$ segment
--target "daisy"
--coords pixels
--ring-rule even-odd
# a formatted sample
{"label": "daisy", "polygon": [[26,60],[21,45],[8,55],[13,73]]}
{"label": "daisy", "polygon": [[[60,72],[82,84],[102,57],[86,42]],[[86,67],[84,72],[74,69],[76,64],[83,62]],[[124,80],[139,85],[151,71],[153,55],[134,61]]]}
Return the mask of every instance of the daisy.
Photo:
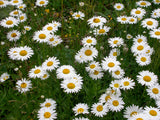
{"label": "daisy", "polygon": [[0,0],[0,8],[3,8],[7,6],[8,5],[8,1],[4,0]]}
{"label": "daisy", "polygon": [[133,89],[135,85],[135,82],[130,78],[126,77],[122,79],[121,80],[121,88],[124,90]]}
{"label": "daisy", "polygon": [[22,78],[22,80],[19,80],[15,83],[17,84],[16,87],[17,88],[19,92],[24,93],[28,91],[29,91],[30,88],[32,88],[31,80],[26,80],[26,78]]}
{"label": "daisy", "polygon": [[150,64],[151,63],[151,59],[150,56],[143,54],[139,54],[141,55],[137,55],[136,58],[136,62],[141,66],[145,66]]}
{"label": "daisy", "polygon": [[117,58],[117,56],[121,55],[120,54],[120,50],[116,48],[115,48],[111,50],[109,54],[110,57]]}
{"label": "daisy", "polygon": [[144,19],[141,23],[141,25],[145,28],[150,29],[154,29],[158,27],[158,21],[152,18],[148,18]]}
{"label": "daisy", "polygon": [[78,51],[75,56],[75,61],[79,63],[82,63],[86,61],[83,59],[83,55],[82,52]]}
{"label": "daisy", "polygon": [[160,0],[153,0],[153,3],[159,5],[160,4]]}
{"label": "daisy", "polygon": [[18,54],[18,48],[16,47],[14,48],[10,48],[8,52],[8,54],[9,58],[13,60],[17,60]]}
{"label": "daisy", "polygon": [[151,86],[149,86],[149,88],[147,90],[148,95],[152,98],[155,99],[159,99],[160,97],[160,85],[159,84],[155,84]]}
{"label": "daisy", "polygon": [[128,120],[151,120],[149,119],[148,118],[146,115],[147,114],[141,113],[137,114],[136,114],[129,118]]}
{"label": "daisy", "polygon": [[143,71],[139,72],[139,76],[138,74],[137,77],[138,83],[143,84],[141,85],[151,86],[155,84],[156,82],[157,84],[158,79],[157,74],[156,76],[153,72],[147,71]]}
{"label": "daisy", "polygon": [[82,88],[82,87],[81,83],[76,81],[73,79],[66,79],[62,81],[61,84],[61,88],[65,89],[64,90],[64,92],[68,93],[66,94],[71,93],[75,93],[79,92]]}
{"label": "daisy", "polygon": [[114,6],[115,9],[119,11],[123,10],[124,6],[124,5],[120,3],[116,3]]}
{"label": "daisy", "polygon": [[56,109],[56,105],[57,105],[55,100],[54,100],[50,98],[46,98],[45,101],[46,102],[41,103],[40,106],[42,108],[49,108],[53,110]]}
{"label": "daisy", "polygon": [[151,17],[154,18],[159,18],[160,16],[160,9],[159,8],[154,10],[153,10],[151,14]]}
{"label": "daisy", "polygon": [[116,69],[111,72],[113,78],[118,79],[122,78],[123,77],[124,77],[125,72],[123,71],[125,70],[121,69],[122,68],[118,66]]}
{"label": "daisy", "polygon": [[55,28],[57,28],[61,27],[61,23],[60,23],[56,21],[52,21],[52,25],[53,24]]}
{"label": "daisy", "polygon": [[29,47],[27,46],[23,46],[25,47],[18,47],[17,50],[18,51],[17,56],[17,60],[19,60],[23,61],[28,59],[34,54],[33,50]]}
{"label": "daisy", "polygon": [[27,17],[25,13],[21,14],[18,16],[19,23],[20,22],[25,22],[27,19]]}
{"label": "daisy", "polygon": [[56,111],[49,108],[48,108],[44,107],[46,108],[41,108],[38,112],[37,116],[39,119],[40,120],[52,120],[57,119],[57,115]]}
{"label": "daisy", "polygon": [[115,90],[119,91],[121,88],[122,83],[121,80],[114,80],[114,82],[113,80],[109,86],[114,90]]}
{"label": "daisy", "polygon": [[90,120],[88,118],[80,117],[78,118],[72,119],[75,120]]}
{"label": "daisy", "polygon": [[9,79],[10,75],[6,72],[7,73],[3,73],[0,77],[0,82],[4,82],[5,81],[8,79]]}
{"label": "daisy", "polygon": [[47,32],[53,33],[57,31],[58,29],[58,27],[55,27],[54,23],[50,23],[46,24],[43,28],[44,31],[49,31]]}
{"label": "daisy", "polygon": [[54,35],[50,35],[52,36],[48,39],[47,43],[52,46],[56,46],[62,42],[64,41],[59,37],[61,36]]}
{"label": "daisy", "polygon": [[7,39],[10,41],[16,41],[20,39],[21,33],[20,32],[16,30],[13,30],[8,33],[7,34]]}
{"label": "daisy", "polygon": [[99,99],[99,102],[102,103],[107,103],[110,98],[111,100],[111,94],[107,94],[105,93],[101,95]]}
{"label": "daisy", "polygon": [[53,42],[51,42],[53,43],[49,45],[53,46],[56,46],[62,43],[63,41],[60,37]]}
{"label": "daisy", "polygon": [[117,16],[117,21],[121,23],[122,24],[127,24],[128,22],[128,17],[126,16],[119,16],[118,18]]}
{"label": "daisy", "polygon": [[128,39],[132,39],[134,37],[130,34],[127,34],[126,38]]}
{"label": "daisy", "polygon": [[109,111],[106,103],[104,106],[102,103],[94,103],[91,108],[91,114],[92,112],[95,116],[102,117],[105,115],[107,115],[108,110]]}
{"label": "daisy", "polygon": [[114,59],[110,57],[106,57],[105,59],[104,57],[104,61],[103,59],[101,64],[103,69],[104,70],[106,71],[109,70],[109,72],[116,70],[117,68],[120,64],[120,62],[115,59]]}
{"label": "daisy", "polygon": [[115,38],[109,38],[108,40],[110,47],[114,48],[115,47],[119,47],[124,44],[124,40],[122,38],[118,37],[113,37]]}
{"label": "daisy", "polygon": [[85,14],[80,11],[74,13],[73,12],[72,17],[77,20],[78,19],[84,20]]}
{"label": "daisy", "polygon": [[[121,96],[121,91],[119,90],[114,89],[110,87],[108,88],[107,88],[105,93],[111,95],[119,97]],[[111,98],[112,98],[112,97],[111,96]]]}
{"label": "daisy", "polygon": [[106,26],[102,26],[104,27],[100,26],[100,28],[94,29],[93,31],[94,33],[92,34],[97,35],[106,35],[107,33],[107,31],[108,33],[111,28]]}
{"label": "daisy", "polygon": [[41,43],[44,42],[48,41],[51,37],[50,33],[47,31],[41,30],[36,32],[35,32],[33,37],[33,41],[34,40]]}
{"label": "daisy", "polygon": [[124,104],[125,104],[122,99],[122,98],[114,96],[108,101],[108,108],[112,111],[114,112],[115,110],[117,112],[122,110],[124,108]]}
{"label": "daisy", "polygon": [[23,10],[27,7],[26,6],[25,4],[21,4],[17,6],[18,9]]}
{"label": "daisy", "polygon": [[85,46],[81,48],[80,51],[81,52],[83,57],[85,60],[86,61],[92,61],[93,59],[93,58],[97,57],[98,53],[97,49],[92,46]]}
{"label": "daisy", "polygon": [[100,79],[103,77],[103,73],[101,68],[97,69],[92,72],[89,72],[89,76],[93,79],[95,80]]}
{"label": "daisy", "polygon": [[136,2],[136,5],[142,7],[147,7],[151,5],[151,3],[147,1],[143,1],[145,0]]}
{"label": "daisy", "polygon": [[48,72],[44,71],[43,75],[39,78],[42,80],[47,80],[45,79],[49,78],[50,74],[49,76]]}
{"label": "daisy", "polygon": [[143,109],[140,107],[133,104],[133,105],[126,107],[124,111],[124,116],[123,114],[124,118],[130,119],[128,118],[131,118],[135,115],[139,114],[143,112]]}
{"label": "daisy", "polygon": [[155,102],[158,108],[159,110],[160,108],[160,99],[156,99]]}
{"label": "daisy", "polygon": [[95,45],[97,44],[97,40],[94,38],[90,36],[88,36],[82,39],[82,43],[84,46],[88,46]]}
{"label": "daisy", "polygon": [[141,44],[137,43],[134,43],[131,48],[132,53],[134,53],[136,55],[145,53],[148,46],[146,43],[139,43]]}
{"label": "daisy", "polygon": [[48,0],[36,0],[36,4],[35,2],[36,6],[41,6],[39,7],[46,6],[48,4]]}
{"label": "daisy", "polygon": [[128,17],[128,23],[131,24],[136,24],[137,22],[137,18],[133,17]]}
{"label": "daisy", "polygon": [[160,39],[160,29],[152,29],[149,33],[151,38],[155,38]]}
{"label": "daisy", "polygon": [[79,114],[88,114],[89,113],[88,110],[89,108],[87,104],[81,103],[80,103],[76,104],[76,106],[72,109],[74,112],[75,116],[77,116]]}
{"label": "daisy", "polygon": [[91,28],[98,27],[99,26],[103,26],[103,23],[104,25],[107,21],[104,17],[100,16],[94,16],[87,21]]}
{"label": "daisy", "polygon": [[94,72],[94,70],[97,70],[95,69],[100,68],[100,66],[99,62],[98,62],[93,61],[89,63],[87,67],[85,67],[86,71],[89,72]]}
{"label": "daisy", "polygon": [[11,0],[10,3],[10,4],[14,6],[19,6],[17,5],[23,4],[23,1],[21,0]]}
{"label": "daisy", "polygon": [[137,9],[132,9],[131,11],[131,15],[135,17],[141,18],[142,17],[146,14],[146,11],[144,9],[140,8],[135,8]]}
{"label": "daisy", "polygon": [[18,25],[18,20],[13,17],[8,17],[4,19],[0,22],[1,27],[2,26],[8,28],[10,28]]}
{"label": "daisy", "polygon": [[26,31],[30,31],[31,29],[31,27],[29,26],[24,26],[24,28]]}
{"label": "daisy", "polygon": [[136,36],[133,40],[134,43],[146,43],[147,41],[147,37],[143,35],[140,35],[140,34]]}
{"label": "daisy", "polygon": [[62,79],[70,78],[75,74],[76,74],[75,70],[72,66],[68,65],[63,65],[56,70],[57,76],[59,79],[64,78]]}
{"label": "daisy", "polygon": [[14,17],[15,15],[17,17],[18,16],[23,13],[22,12],[21,10],[13,10],[13,11],[9,13],[9,15]]}
{"label": "daisy", "polygon": [[152,107],[147,107],[149,106],[145,107],[143,112],[144,112],[145,115],[146,113],[146,117],[152,120],[159,120],[160,116],[160,112],[158,108]]}
{"label": "daisy", "polygon": [[48,70],[51,71],[58,67],[59,63],[60,64],[59,60],[55,57],[53,56],[54,57],[50,57],[42,63],[42,67],[44,70]]}
{"label": "daisy", "polygon": [[144,51],[145,54],[150,56],[151,55],[153,54],[154,50],[154,49],[149,46],[145,49],[145,53]]}
{"label": "daisy", "polygon": [[37,78],[35,77],[39,78],[43,76],[44,74],[44,69],[43,71],[42,67],[38,66],[40,67],[35,66],[35,68],[32,68],[29,72],[29,77],[32,78]]}

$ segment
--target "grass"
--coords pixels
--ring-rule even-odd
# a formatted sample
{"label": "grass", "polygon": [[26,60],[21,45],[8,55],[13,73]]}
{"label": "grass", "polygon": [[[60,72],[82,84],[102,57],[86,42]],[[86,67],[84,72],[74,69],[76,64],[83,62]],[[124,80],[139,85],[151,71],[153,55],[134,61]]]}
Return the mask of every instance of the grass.
{"label": "grass", "polygon": [[[86,103],[91,108],[92,104],[98,102],[99,97],[104,93],[113,79],[111,75],[107,72],[104,72],[103,78],[95,81],[90,78],[85,70],[87,63],[82,64],[75,62],[74,57],[78,50],[82,47],[81,42],[82,38],[89,35],[93,36],[90,28],[86,21],[94,15],[103,16],[109,21],[106,25],[112,28],[106,36],[96,36],[97,42],[96,48],[99,52],[98,57],[94,60],[101,62],[101,60],[109,54],[110,48],[107,40],[109,38],[118,36],[124,39],[124,42],[129,49],[128,51],[123,51],[123,47],[120,48],[120,55],[117,59],[121,62],[121,68],[125,70],[125,75],[131,78],[137,83],[133,90],[122,91],[122,97],[125,103],[125,107],[134,104],[142,107],[149,106],[156,107],[154,99],[152,99],[148,96],[145,88],[136,81],[136,75],[143,70],[148,70],[154,72],[160,79],[160,49],[158,40],[149,37],[148,30],[141,27],[140,22],[134,25],[125,24],[121,24],[116,21],[116,18],[121,15],[130,15],[131,9],[135,8],[135,1],[131,0],[100,0],[96,1],[92,0],[83,2],[86,4],[82,7],[78,4],[82,1],[74,0],[59,0],[49,1],[49,4],[45,7],[34,7],[35,0],[33,1],[23,0],[27,7],[24,12],[27,14],[28,20],[13,28],[9,28],[9,29],[1,27],[0,30],[1,41],[5,41],[5,45],[1,45],[0,50],[0,59],[1,63],[0,68],[0,74],[8,72],[10,76],[10,79],[0,84],[0,120],[37,120],[37,112],[40,108],[40,104],[47,98],[51,98],[55,100],[57,104],[57,108],[58,120],[70,120],[76,117],[71,109],[78,103]],[[32,79],[32,86],[33,86],[29,92],[21,94],[16,89],[16,81],[22,78],[28,78],[28,71],[35,66],[39,66],[49,57],[56,56],[60,61],[61,65],[70,65],[74,67],[77,72],[84,78],[83,87],[78,93],[68,94],[64,92],[60,85],[62,80],[56,78],[56,71],[49,72],[50,76],[49,78],[43,81],[39,79]],[[131,34],[133,38],[140,34],[147,36],[149,45],[154,48],[155,53],[151,56],[152,61],[149,65],[142,67],[137,64],[133,55],[130,50],[130,49],[133,43],[132,39],[130,40],[126,39],[126,34]],[[51,47],[45,43],[41,44],[34,41],[33,36],[34,32],[42,29],[42,27],[53,20],[58,21],[63,25],[58,31],[56,35],[60,35],[64,42],[55,47]],[[7,54],[8,50],[12,47],[19,46],[23,46],[25,45],[29,46],[34,50],[34,54],[28,61],[15,61],[10,59]],[[84,115],[80,115],[88,118],[91,120],[126,120],[123,117],[123,110],[119,112],[108,112],[107,115],[102,118],[97,117],[92,114]],[[22,34],[21,38],[16,42],[9,42],[6,37],[7,33],[13,29],[19,30],[22,33],[24,25],[28,25],[32,27],[31,31],[27,32],[26,34]],[[8,16],[11,11],[16,8],[12,6],[8,6],[5,8],[0,8],[0,20]],[[74,20],[70,13],[72,12],[81,11],[85,13],[85,16],[84,20]],[[125,9],[121,12],[114,10],[113,5],[118,2],[125,4]],[[152,10],[158,8],[158,5],[151,4],[153,5],[145,9],[148,11],[145,18],[149,17]],[[49,8],[49,14],[44,10]],[[20,69],[18,71],[14,71],[15,67]],[[104,50],[99,49],[103,45]],[[41,98],[43,94],[45,98]],[[70,48],[66,48],[67,45]]]}

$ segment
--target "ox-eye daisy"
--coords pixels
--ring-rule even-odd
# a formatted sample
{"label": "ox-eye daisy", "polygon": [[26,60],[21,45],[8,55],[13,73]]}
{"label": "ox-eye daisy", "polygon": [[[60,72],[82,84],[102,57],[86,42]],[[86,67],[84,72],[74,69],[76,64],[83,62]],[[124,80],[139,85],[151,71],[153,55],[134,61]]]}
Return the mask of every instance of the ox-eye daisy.
{"label": "ox-eye daisy", "polygon": [[146,14],[146,11],[144,9],[140,8],[135,8],[137,9],[132,9],[131,11],[131,15],[135,17],[141,18],[142,17]]}
{"label": "ox-eye daisy", "polygon": [[10,75],[7,73],[3,73],[0,77],[0,82],[3,82],[7,80],[8,78],[9,80]]}
{"label": "ox-eye daisy", "polygon": [[9,41],[16,41],[20,39],[21,33],[20,32],[16,30],[13,30],[8,33],[7,34],[7,39],[9,39]]}
{"label": "ox-eye daisy", "polygon": [[6,7],[7,6],[9,2],[5,0],[0,0],[0,8]]}
{"label": "ox-eye daisy", "polygon": [[41,43],[44,42],[48,41],[50,39],[51,35],[48,31],[44,30],[46,31],[43,30],[39,30],[41,31],[37,31],[34,33],[33,40],[34,40]]}
{"label": "ox-eye daisy", "polygon": [[148,95],[152,98],[155,99],[159,99],[160,97],[160,85],[159,84],[155,84],[151,86],[149,86],[149,88],[147,90]]}
{"label": "ox-eye daisy", "polygon": [[89,108],[87,104],[81,103],[80,103],[76,104],[76,105],[72,110],[74,111],[75,115],[82,114],[88,114],[89,113],[88,110]]}
{"label": "ox-eye daisy", "polygon": [[53,110],[54,109],[56,109],[56,101],[50,98],[45,99],[45,102],[41,103],[40,106],[40,107],[49,108]]}
{"label": "ox-eye daisy", "polygon": [[144,19],[141,23],[142,27],[149,29],[154,29],[158,27],[158,21],[152,18],[148,18]]}
{"label": "ox-eye daisy", "polygon": [[43,7],[41,6],[46,6],[48,4],[48,0],[36,0],[36,3],[34,3],[38,6]]}
{"label": "ox-eye daisy", "polygon": [[135,84],[135,82],[130,78],[126,77],[122,79],[121,80],[121,88],[125,90],[132,89],[134,88]]}
{"label": "ox-eye daisy", "polygon": [[115,47],[121,47],[119,46],[123,45],[124,41],[122,38],[118,37],[113,37],[115,38],[109,38],[108,42],[109,42],[110,47],[114,48]]}
{"label": "ox-eye daisy", "polygon": [[121,23],[122,24],[127,24],[128,22],[128,17],[126,16],[119,16],[118,18],[117,16],[117,21]]}
{"label": "ox-eye daisy", "polygon": [[114,8],[119,11],[123,10],[124,6],[122,3],[115,3]]}
{"label": "ox-eye daisy", "polygon": [[153,29],[149,32],[150,36],[150,37],[160,39],[160,28],[158,29]]}
{"label": "ox-eye daisy", "polygon": [[96,39],[90,36],[88,36],[82,39],[82,43],[85,47],[86,46],[96,45],[97,41]]}
{"label": "ox-eye daisy", "polygon": [[50,75],[49,74],[47,71],[44,71],[42,76],[39,78],[42,80],[47,80],[45,79],[49,78]]}
{"label": "ox-eye daisy", "polygon": [[112,77],[116,79],[119,79],[123,77],[125,73],[123,69],[122,68],[118,66],[115,70],[112,71]]}
{"label": "ox-eye daisy", "polygon": [[98,68],[93,71],[89,72],[89,76],[93,79],[95,80],[100,79],[103,77],[103,73],[101,68]]}
{"label": "ox-eye daisy", "polygon": [[77,20],[78,19],[79,19],[83,20],[85,16],[85,14],[80,11],[74,13],[73,12],[72,17]]}
{"label": "ox-eye daisy", "polygon": [[141,66],[145,66],[150,64],[151,63],[151,59],[150,56],[143,54],[139,54],[141,55],[137,55],[136,58],[136,62]]}
{"label": "ox-eye daisy", "polygon": [[8,17],[4,19],[0,22],[0,25],[7,28],[11,28],[18,25],[19,21],[18,23],[18,20],[13,17]]}
{"label": "ox-eye daisy", "polygon": [[38,77],[39,78],[43,76],[44,74],[44,69],[43,71],[42,67],[38,66],[40,67],[35,66],[35,68],[32,68],[29,72],[29,76],[30,78],[34,78]]}
{"label": "ox-eye daisy", "polygon": [[143,1],[140,1],[136,2],[137,6],[143,7],[147,7],[151,5],[151,3],[147,1],[141,0]]}
{"label": "ox-eye daisy", "polygon": [[120,91],[119,90],[121,89],[121,84],[122,84],[121,80],[115,80],[111,82],[110,87],[114,90]]}
{"label": "ox-eye daisy", "polygon": [[101,25],[100,28],[94,29],[93,31],[95,36],[96,35],[106,35],[108,33],[106,32],[110,32],[108,31],[112,28],[105,26],[102,27]]}

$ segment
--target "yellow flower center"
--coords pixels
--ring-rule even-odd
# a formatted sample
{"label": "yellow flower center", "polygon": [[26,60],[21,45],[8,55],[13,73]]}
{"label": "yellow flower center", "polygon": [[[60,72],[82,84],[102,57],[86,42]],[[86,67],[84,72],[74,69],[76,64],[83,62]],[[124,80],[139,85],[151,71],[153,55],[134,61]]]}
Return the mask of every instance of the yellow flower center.
{"label": "yellow flower center", "polygon": [[80,17],[80,14],[77,14],[76,17]]}
{"label": "yellow flower center", "polygon": [[44,73],[43,78],[46,78],[47,76],[47,74],[45,74]]}
{"label": "yellow flower center", "polygon": [[21,88],[26,88],[27,86],[27,84],[25,83],[21,83]]}
{"label": "yellow flower center", "polygon": [[126,21],[128,19],[125,18],[121,18],[122,21]]}
{"label": "yellow flower center", "polygon": [[124,86],[129,86],[130,83],[128,81],[124,81],[126,82],[123,82]]}
{"label": "yellow flower center", "polygon": [[118,106],[119,104],[120,103],[116,100],[115,99],[112,103],[114,106]]}
{"label": "yellow flower center", "polygon": [[63,73],[65,74],[69,74],[70,72],[70,70],[68,69],[63,69]]}
{"label": "yellow flower center", "polygon": [[134,111],[132,112],[131,112],[130,116],[132,117],[134,115],[139,114],[135,111]]}
{"label": "yellow flower center", "polygon": [[143,79],[145,82],[150,82],[151,81],[151,77],[149,76],[144,76]]}
{"label": "yellow flower center", "polygon": [[147,25],[153,25],[153,22],[151,21],[147,21]]}
{"label": "yellow flower center", "polygon": [[53,31],[53,27],[49,26],[48,28],[47,26],[47,30],[51,31],[52,29]]}
{"label": "yellow flower center", "polygon": [[118,5],[117,8],[120,9],[122,7]]}
{"label": "yellow flower center", "polygon": [[106,103],[109,99],[111,99],[110,95],[109,95],[105,97],[105,99]]}
{"label": "yellow flower center", "polygon": [[84,111],[84,109],[82,108],[80,108],[76,111],[79,113],[83,113]]}
{"label": "yellow flower center", "polygon": [[45,4],[45,2],[44,1],[40,1],[39,4]]}
{"label": "yellow flower center", "polygon": [[154,94],[158,94],[159,93],[159,89],[155,88],[153,88],[152,91]]}
{"label": "yellow flower center", "polygon": [[113,43],[116,44],[118,43],[118,40],[114,40]]}
{"label": "yellow flower center", "polygon": [[27,55],[27,51],[25,50],[21,50],[19,54],[22,56],[26,56]]}
{"label": "yellow flower center", "polygon": [[149,50],[145,53],[150,53],[150,50]]}
{"label": "yellow flower center", "polygon": [[53,36],[52,39],[51,37],[49,41],[52,41],[50,42],[54,41],[54,40]]}
{"label": "yellow flower center", "polygon": [[96,66],[97,65],[93,64],[91,65],[90,66],[91,70],[92,69],[96,67]]}
{"label": "yellow flower center", "polygon": [[128,21],[132,22],[136,21],[132,18]]}
{"label": "yellow flower center", "polygon": [[135,11],[136,14],[140,14],[141,12],[142,11],[139,10]]}
{"label": "yellow flower center", "polygon": [[117,76],[118,75],[120,74],[120,71],[118,70],[114,72]]}
{"label": "yellow flower center", "polygon": [[141,61],[144,62],[146,62],[147,59],[145,57],[141,57]]}
{"label": "yellow flower center", "polygon": [[97,109],[98,113],[99,112],[103,111],[103,106],[102,105],[98,105],[96,109]]}
{"label": "yellow flower center", "polygon": [[90,43],[92,43],[92,41],[93,40],[89,39],[85,42]]}
{"label": "yellow flower center", "polygon": [[135,119],[138,120],[143,120],[145,119],[139,118]]}
{"label": "yellow flower center", "polygon": [[41,70],[40,69],[36,69],[34,72],[34,74],[37,74],[41,72]]}
{"label": "yellow flower center", "polygon": [[13,14],[17,15],[18,13],[18,11],[14,11],[15,12]]}
{"label": "yellow flower center", "polygon": [[100,72],[96,70],[95,69],[93,74],[96,75],[100,74],[98,73]]}
{"label": "yellow flower center", "polygon": [[12,25],[13,23],[13,21],[11,20],[9,20],[7,21],[6,22],[7,25]]}
{"label": "yellow flower center", "polygon": [[92,51],[90,50],[86,50],[85,53],[86,56],[88,56],[92,55]]}
{"label": "yellow flower center", "polygon": [[20,20],[23,20],[24,18],[24,16],[20,16]]}
{"label": "yellow flower center", "polygon": [[141,39],[138,39],[137,42],[140,43],[144,40]]}
{"label": "yellow flower center", "polygon": [[50,118],[51,117],[51,113],[49,112],[45,112],[44,114],[44,118]]}
{"label": "yellow flower center", "polygon": [[45,107],[50,107],[51,105],[51,103],[47,103],[46,102]]}
{"label": "yellow flower center", "polygon": [[52,60],[51,62],[50,60],[47,64],[47,66],[52,66],[53,64]]}
{"label": "yellow flower center", "polygon": [[45,39],[46,37],[46,35],[44,34],[40,34],[39,37],[41,39]]}
{"label": "yellow flower center", "polygon": [[116,65],[112,62],[109,62],[108,65],[110,67],[114,67]]}
{"label": "yellow flower center", "polygon": [[70,89],[74,89],[75,88],[75,84],[74,83],[71,83],[67,84],[67,87]]}
{"label": "yellow flower center", "polygon": [[150,109],[149,114],[153,116],[157,116],[157,112],[155,110],[151,110]]}
{"label": "yellow flower center", "polygon": [[104,29],[100,29],[99,32],[100,33],[105,33],[105,30]]}
{"label": "yellow flower center", "polygon": [[156,0],[156,3],[160,3],[160,0]]}
{"label": "yellow flower center", "polygon": [[143,50],[144,47],[141,45],[140,44],[137,48],[137,50],[141,50],[139,51]]}
{"label": "yellow flower center", "polygon": [[119,84],[117,83],[115,83],[114,86],[115,88],[119,88]]}
{"label": "yellow flower center", "polygon": [[155,35],[159,36],[160,35],[160,31],[156,31],[155,34]]}
{"label": "yellow flower center", "polygon": [[117,52],[113,52],[113,56],[117,56]]}
{"label": "yellow flower center", "polygon": [[142,2],[139,4],[143,5],[146,5],[146,2]]}
{"label": "yellow flower center", "polygon": [[95,23],[99,23],[100,21],[100,19],[98,18],[96,18],[92,21]]}
{"label": "yellow flower center", "polygon": [[24,6],[19,6],[20,9],[24,8],[22,7]]}
{"label": "yellow flower center", "polygon": [[0,5],[3,5],[5,3],[2,1],[0,1]]}
{"label": "yellow flower center", "polygon": [[18,35],[16,33],[12,33],[11,36],[12,37],[16,37]]}
{"label": "yellow flower center", "polygon": [[13,3],[18,3],[19,1],[18,0],[14,0]]}

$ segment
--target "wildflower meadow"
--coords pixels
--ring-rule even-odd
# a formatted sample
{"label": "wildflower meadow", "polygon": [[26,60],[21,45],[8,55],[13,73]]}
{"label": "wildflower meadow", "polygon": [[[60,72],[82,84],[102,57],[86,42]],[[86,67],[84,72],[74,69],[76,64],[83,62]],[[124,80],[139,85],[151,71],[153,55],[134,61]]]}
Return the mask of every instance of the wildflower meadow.
{"label": "wildflower meadow", "polygon": [[160,29],[160,0],[0,0],[0,120],[160,120]]}

